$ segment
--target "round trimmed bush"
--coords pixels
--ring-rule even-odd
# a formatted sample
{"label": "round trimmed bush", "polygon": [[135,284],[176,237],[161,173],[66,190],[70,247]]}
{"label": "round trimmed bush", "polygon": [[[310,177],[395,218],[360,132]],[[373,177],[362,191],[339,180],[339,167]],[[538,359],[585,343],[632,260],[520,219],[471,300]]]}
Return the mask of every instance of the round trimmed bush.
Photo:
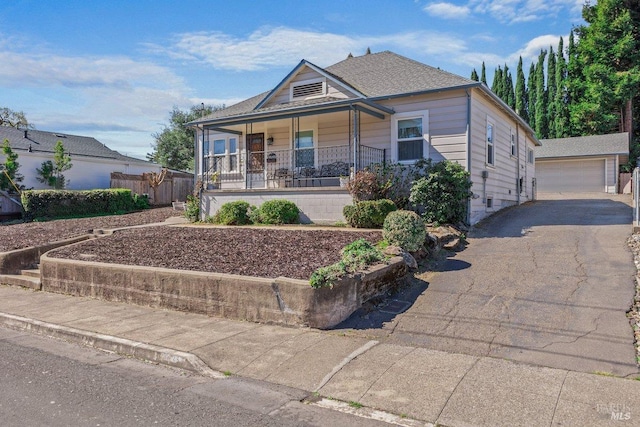
{"label": "round trimmed bush", "polygon": [[420,249],[424,243],[426,236],[425,224],[418,214],[412,211],[402,210],[398,210],[388,214],[384,222],[383,229],[383,238],[391,245],[398,246],[407,251],[414,252]]}
{"label": "round trimmed bush", "polygon": [[254,222],[264,224],[294,224],[299,223],[299,216],[300,210],[293,202],[282,199],[266,200],[259,208],[252,212],[251,218]]}
{"label": "round trimmed bush", "polygon": [[230,225],[243,225],[250,224],[249,211],[250,206],[248,202],[242,201],[240,200],[226,203],[221,206],[214,216],[213,221],[215,224]]}
{"label": "round trimmed bush", "polygon": [[347,222],[351,227],[358,228],[382,228],[385,219],[388,214],[397,209],[393,201],[386,199],[380,199],[382,200],[363,201],[357,202],[353,205],[348,205],[344,207],[343,214]]}

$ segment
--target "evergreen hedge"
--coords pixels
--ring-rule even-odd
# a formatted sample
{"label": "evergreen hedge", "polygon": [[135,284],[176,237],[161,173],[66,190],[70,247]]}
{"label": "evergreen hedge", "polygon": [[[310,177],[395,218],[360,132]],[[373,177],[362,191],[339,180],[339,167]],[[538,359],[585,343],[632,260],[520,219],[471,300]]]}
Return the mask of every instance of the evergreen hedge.
{"label": "evergreen hedge", "polygon": [[51,219],[63,217],[120,214],[130,212],[148,207],[148,203],[144,198],[132,193],[130,189],[105,189],[101,190],[74,191],[62,190],[30,190],[22,192],[21,197],[25,218],[30,220],[39,219]]}

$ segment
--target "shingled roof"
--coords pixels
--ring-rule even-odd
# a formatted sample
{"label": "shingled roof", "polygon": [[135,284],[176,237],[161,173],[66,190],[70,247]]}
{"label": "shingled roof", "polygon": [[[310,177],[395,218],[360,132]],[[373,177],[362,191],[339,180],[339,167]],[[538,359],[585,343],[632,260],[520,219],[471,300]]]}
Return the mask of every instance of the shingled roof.
{"label": "shingled roof", "polygon": [[335,76],[348,85],[371,98],[408,94],[433,90],[444,89],[477,84],[477,82],[430,66],[405,57],[389,51],[348,58],[326,68],[326,71]]}
{"label": "shingled roof", "polygon": [[[459,76],[421,63],[389,51],[349,58],[323,69],[305,61],[300,64],[308,64],[350,88],[362,94],[369,100],[461,87],[479,86],[480,83]],[[268,91],[213,113],[192,123],[199,123],[227,117],[236,117],[251,113],[263,113],[342,101],[337,99],[321,98],[302,101],[284,103],[261,108],[256,108],[274,91]]]}
{"label": "shingled roof", "polygon": [[102,143],[92,137],[81,136],[37,130],[31,129],[27,130],[4,126],[0,126],[0,145],[6,138],[13,149],[28,151],[30,146],[32,152],[53,153],[57,141],[61,141],[64,145],[65,151],[69,153],[73,156],[82,156],[107,159],[130,162],[137,162],[152,163],[143,160],[123,155],[116,151],[112,150]]}
{"label": "shingled roof", "polygon": [[606,155],[629,155],[629,133],[618,133],[612,134],[552,139],[541,140],[542,146],[535,148],[535,152],[536,158],[553,158]]}

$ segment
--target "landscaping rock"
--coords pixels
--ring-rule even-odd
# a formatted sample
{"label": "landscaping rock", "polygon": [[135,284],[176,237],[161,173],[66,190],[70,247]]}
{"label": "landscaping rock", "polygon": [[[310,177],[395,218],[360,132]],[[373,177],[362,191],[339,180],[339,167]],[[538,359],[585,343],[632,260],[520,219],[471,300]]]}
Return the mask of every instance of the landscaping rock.
{"label": "landscaping rock", "polygon": [[395,246],[389,246],[382,252],[386,255],[395,256],[400,256],[403,260],[409,269],[417,269],[418,265],[415,257],[408,252],[399,247]]}

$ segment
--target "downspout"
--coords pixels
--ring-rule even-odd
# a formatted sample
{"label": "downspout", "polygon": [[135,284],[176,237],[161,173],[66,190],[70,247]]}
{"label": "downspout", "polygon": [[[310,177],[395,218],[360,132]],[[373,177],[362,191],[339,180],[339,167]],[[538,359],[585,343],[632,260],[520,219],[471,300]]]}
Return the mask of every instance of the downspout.
{"label": "downspout", "polygon": [[[469,173],[470,178],[471,176],[471,168],[472,164],[471,157],[471,94],[469,89],[465,89],[467,96],[467,130],[466,128],[467,136],[467,170]],[[466,223],[471,225],[471,205],[473,196],[468,198],[467,204],[467,208]]]}
{"label": "downspout", "polygon": [[[204,184],[204,124],[201,128],[196,125],[196,131],[194,141],[194,153],[198,153],[198,129],[202,130],[202,149],[200,153],[198,164],[194,164],[194,189],[197,190],[198,204],[200,212],[200,216],[199,220],[202,220],[203,208],[203,198],[202,196]],[[197,187],[198,177],[198,169],[200,169],[200,185]]]}
{"label": "downspout", "polygon": [[516,166],[517,164],[516,179],[517,201],[518,206],[521,202],[521,195],[522,187],[520,183],[520,150],[519,129],[519,125],[516,121],[516,147],[517,161]]}

